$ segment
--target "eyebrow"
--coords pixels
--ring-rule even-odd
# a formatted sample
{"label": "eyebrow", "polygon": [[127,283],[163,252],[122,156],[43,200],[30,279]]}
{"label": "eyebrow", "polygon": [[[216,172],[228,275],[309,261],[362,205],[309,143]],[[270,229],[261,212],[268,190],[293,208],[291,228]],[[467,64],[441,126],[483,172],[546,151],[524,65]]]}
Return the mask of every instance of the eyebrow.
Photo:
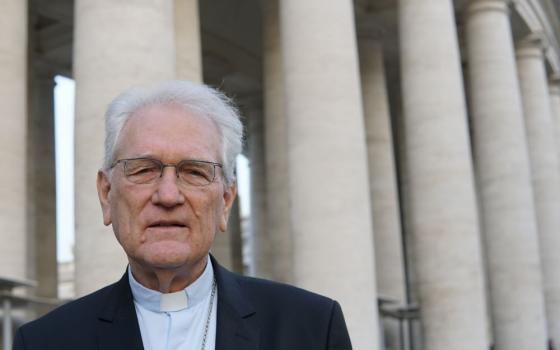
{"label": "eyebrow", "polygon": [[158,159],[158,160],[160,159],[153,154],[149,153],[145,153],[143,154],[134,154],[126,157],[124,157],[128,159],[133,158],[145,158]]}
{"label": "eyebrow", "polygon": [[[148,153],[144,154],[139,154],[123,157],[118,159],[131,159],[144,158],[156,160],[166,164],[168,164],[158,157],[152,154]],[[221,164],[219,161],[215,160],[209,160],[204,157],[189,157],[187,158],[183,158],[179,159],[176,163],[177,165],[179,162],[188,161],[198,161],[210,163],[214,163]]]}

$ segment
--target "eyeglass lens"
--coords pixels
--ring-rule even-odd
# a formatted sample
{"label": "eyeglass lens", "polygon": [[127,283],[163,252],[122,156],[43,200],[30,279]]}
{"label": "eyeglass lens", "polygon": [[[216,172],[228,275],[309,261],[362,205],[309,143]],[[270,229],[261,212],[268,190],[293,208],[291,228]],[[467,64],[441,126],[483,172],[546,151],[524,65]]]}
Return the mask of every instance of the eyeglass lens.
{"label": "eyeglass lens", "polygon": [[158,160],[146,158],[140,159],[133,159],[125,160],[124,169],[125,175],[127,179],[134,183],[141,184],[149,183],[153,182],[162,175],[163,168],[167,166],[172,166],[176,168],[177,176],[180,180],[186,183],[197,186],[202,186],[210,184],[214,180],[215,172],[215,164],[190,160],[186,160],[174,165],[165,165]]}

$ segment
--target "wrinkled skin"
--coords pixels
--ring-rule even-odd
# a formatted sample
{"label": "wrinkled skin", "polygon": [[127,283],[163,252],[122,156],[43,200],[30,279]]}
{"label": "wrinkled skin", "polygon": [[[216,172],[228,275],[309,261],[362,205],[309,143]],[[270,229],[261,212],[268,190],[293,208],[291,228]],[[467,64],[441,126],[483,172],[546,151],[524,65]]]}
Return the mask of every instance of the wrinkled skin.
{"label": "wrinkled skin", "polygon": [[[207,186],[197,187],[180,183],[172,166],[164,168],[163,177],[151,184],[133,184],[124,177],[123,164],[119,163],[113,169],[111,177],[101,169],[98,173],[97,186],[105,225],[112,225],[116,237],[126,253],[136,279],[146,287],[164,292],[173,292],[184,288],[195,280],[203,271],[206,265],[208,253],[217,232],[226,230],[229,212],[236,194],[235,185],[225,187],[221,168],[216,168],[216,180]],[[219,156],[220,139],[217,127],[208,119],[195,116],[176,105],[157,105],[143,108],[135,112],[124,126],[118,140],[115,159],[149,157],[173,164],[185,159],[191,159],[222,162]]]}

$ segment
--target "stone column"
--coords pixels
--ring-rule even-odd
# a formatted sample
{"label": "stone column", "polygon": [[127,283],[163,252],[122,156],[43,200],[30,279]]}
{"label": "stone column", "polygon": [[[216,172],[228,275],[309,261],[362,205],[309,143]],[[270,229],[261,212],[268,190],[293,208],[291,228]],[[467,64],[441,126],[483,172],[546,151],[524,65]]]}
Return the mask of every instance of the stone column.
{"label": "stone column", "polygon": [[239,209],[239,196],[234,201],[230,213],[226,232],[224,233],[219,232],[216,236],[213,244],[211,252],[221,264],[230,270],[243,275],[242,245],[240,216]]}
{"label": "stone column", "polygon": [[76,0],[75,5],[74,62],[74,74],[76,81],[76,275],[76,293],[82,295],[114,281],[124,272],[126,261],[124,253],[113,236],[111,229],[103,226],[95,185],[96,172],[101,167],[104,136],[104,114],[106,106],[118,94],[128,87],[173,78],[175,74],[175,57],[173,23],[173,0],[143,1],[139,0],[123,1],[102,0],[96,1]]}
{"label": "stone column", "polygon": [[543,54],[543,47],[540,39],[528,38],[517,49],[517,64],[528,145],[534,195],[539,241],[546,312],[546,318],[548,326],[548,338],[552,340],[555,349],[560,345],[560,268],[560,237],[559,233],[560,225],[560,168],[555,138],[555,126],[551,114],[551,105]]}
{"label": "stone column", "polygon": [[231,259],[231,265],[232,271],[240,274],[244,274],[243,255],[243,247],[242,232],[240,211],[239,204],[239,197],[237,197],[234,202],[232,207],[228,224],[228,229],[227,233],[230,237],[229,241],[230,245]]}
{"label": "stone column", "polygon": [[546,330],[536,224],[525,130],[507,4],[505,0],[473,0],[467,10],[465,28],[470,82],[470,94],[476,169],[484,237],[495,345],[497,350],[528,349],[546,349]]}
{"label": "stone column", "polygon": [[549,80],[549,90],[551,106],[551,114],[552,120],[555,126],[555,139],[557,152],[557,156],[560,162],[560,72],[558,74],[551,76]]}
{"label": "stone column", "polygon": [[424,348],[431,350],[442,350],[446,349],[463,350],[488,349],[487,328],[480,236],[463,85],[453,7],[452,1],[446,0],[422,2],[414,0],[400,0],[399,5],[399,22],[403,109],[407,150],[408,197],[409,201],[411,238],[415,259]]}
{"label": "stone column", "polygon": [[174,0],[174,25],[176,56],[176,77],[179,79],[184,79],[202,83],[202,59],[201,54],[200,31],[198,0]]}
{"label": "stone column", "polygon": [[[370,38],[359,37],[362,91],[368,152],[369,178],[369,185],[372,208],[377,289],[379,296],[401,305],[406,304],[405,276],[404,271],[403,249],[401,235],[399,204],[397,188],[391,122],[386,85],[382,48],[380,43]],[[398,324],[393,320],[388,320],[384,323],[385,335],[385,342],[392,349],[396,349],[399,342],[399,333]]]}
{"label": "stone column", "polygon": [[288,140],[288,156],[294,255],[294,280],[297,285],[327,295],[341,302],[355,349],[379,349],[378,319],[376,297],[370,201],[368,191],[367,158],[361,97],[353,6],[352,1],[330,1],[327,7],[322,0],[284,0],[280,3],[280,20],[283,60]]}
{"label": "stone column", "polygon": [[[391,104],[391,109],[393,120],[395,124],[393,136],[396,142],[394,142],[395,150],[395,166],[397,181],[397,185],[400,202],[401,225],[403,246],[403,253],[406,287],[406,298],[407,304],[412,304],[419,305],[418,294],[417,272],[415,268],[417,259],[414,255],[414,249],[412,249],[412,227],[410,209],[409,179],[411,175],[408,169],[407,156],[405,118],[403,114],[400,90],[400,76],[394,73],[393,76],[387,76],[388,88],[399,79],[398,87],[392,87],[393,95],[397,100]],[[404,349],[422,350],[422,331],[421,322],[417,320],[410,320],[404,324],[406,337]]]}
{"label": "stone column", "polygon": [[57,297],[58,287],[56,220],[56,188],[55,165],[54,92],[54,75],[49,72],[42,72],[40,68],[35,68],[31,79],[29,125],[28,150],[29,158],[28,173],[29,177],[28,190],[28,229],[33,243],[29,248],[30,260],[33,273],[32,279],[38,283],[35,293],[37,296],[53,298]]}
{"label": "stone column", "polygon": [[270,239],[267,222],[267,198],[266,177],[265,158],[264,137],[263,114],[254,107],[250,107],[248,113],[248,143],[250,175],[251,216],[250,214],[251,226],[253,265],[253,272],[255,276],[274,279],[273,265],[276,260],[272,257],[273,251]]}
{"label": "stone column", "polygon": [[27,86],[27,1],[15,0],[0,0],[0,7],[2,11],[2,19],[0,23],[0,103],[3,115],[0,122],[1,158],[6,166],[0,176],[0,219],[2,223],[0,251],[0,276],[9,278],[26,279],[26,170]]}
{"label": "stone column", "polygon": [[293,250],[289,211],[289,190],[287,150],[287,130],[285,108],[281,43],[280,37],[278,0],[263,0],[261,4],[263,19],[263,65],[265,136],[267,207],[268,230],[275,261],[273,266],[274,278],[279,281],[293,284]]}
{"label": "stone column", "polygon": [[[232,269],[232,255],[230,245],[231,247],[231,234],[228,223],[228,230],[225,232],[217,232],[211,250],[212,255],[217,259],[219,263],[225,267],[230,270]],[[230,219],[231,221],[231,214]]]}

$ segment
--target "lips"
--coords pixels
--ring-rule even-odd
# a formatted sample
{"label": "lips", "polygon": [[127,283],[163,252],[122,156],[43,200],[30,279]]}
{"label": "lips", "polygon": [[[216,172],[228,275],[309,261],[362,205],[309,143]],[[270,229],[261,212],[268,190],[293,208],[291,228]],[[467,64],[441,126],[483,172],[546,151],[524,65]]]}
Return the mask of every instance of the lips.
{"label": "lips", "polygon": [[148,227],[153,228],[158,228],[173,227],[177,227],[182,228],[180,227],[185,227],[187,226],[183,223],[179,221],[171,220],[159,220],[150,224]]}

